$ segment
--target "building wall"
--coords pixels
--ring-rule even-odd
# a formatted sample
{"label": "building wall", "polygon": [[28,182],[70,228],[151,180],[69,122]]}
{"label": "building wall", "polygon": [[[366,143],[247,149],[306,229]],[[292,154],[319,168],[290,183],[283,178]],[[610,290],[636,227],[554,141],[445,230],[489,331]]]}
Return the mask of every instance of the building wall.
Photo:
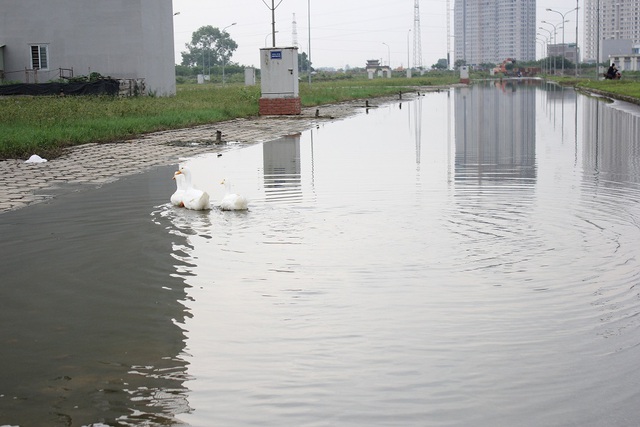
{"label": "building wall", "polygon": [[[94,72],[115,78],[136,79],[145,78],[147,92],[159,95],[175,95],[175,66],[173,46],[173,12],[171,0],[3,0],[0,18],[0,45],[5,44],[5,76],[6,80],[31,81],[36,77],[39,83],[59,78],[59,68],[73,68],[75,75],[85,75]],[[48,67],[34,73],[31,69],[31,44],[46,46],[48,54]]]}
{"label": "building wall", "polygon": [[535,0],[455,0],[454,9],[455,61],[465,59],[467,64],[474,65],[485,63],[499,63],[508,58],[524,61],[535,60],[536,36],[536,13]]}
{"label": "building wall", "polygon": [[632,55],[616,55],[609,57],[609,63],[615,63],[617,68],[620,72],[631,71],[640,71],[640,55],[636,54]]}
{"label": "building wall", "polygon": [[[584,55],[585,61],[595,61],[597,58],[598,49],[600,49],[600,61],[606,61],[608,57],[607,52],[602,52],[602,40],[629,40],[634,44],[640,43],[640,3],[636,0],[585,0],[585,26]],[[600,28],[598,29],[598,11],[600,15]],[[598,43],[598,31],[600,35],[600,43]]]}
{"label": "building wall", "polygon": [[575,63],[579,52],[577,48],[575,43],[569,43],[565,44],[549,44],[547,47],[547,57],[560,57],[564,56],[568,61]]}

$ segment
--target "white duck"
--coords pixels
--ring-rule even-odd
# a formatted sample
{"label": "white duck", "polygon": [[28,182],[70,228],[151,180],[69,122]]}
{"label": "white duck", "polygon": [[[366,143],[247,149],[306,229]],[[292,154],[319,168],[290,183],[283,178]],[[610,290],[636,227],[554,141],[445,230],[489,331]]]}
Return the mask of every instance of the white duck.
{"label": "white duck", "polygon": [[220,205],[220,209],[225,211],[242,210],[248,210],[248,202],[247,198],[241,195],[237,194],[231,192],[231,185],[227,180],[223,179],[221,184],[225,185],[225,195],[222,200]]}
{"label": "white duck", "polygon": [[[182,193],[182,206],[191,210],[206,210],[210,209],[210,199],[208,193],[197,189],[192,186],[191,171],[185,167],[181,167],[174,176],[179,175],[184,175],[184,193]],[[176,179],[177,185],[179,178]]]}
{"label": "white duck", "polygon": [[183,199],[185,191],[185,186],[186,188],[184,175],[177,170],[174,174],[173,178],[176,182],[176,191],[172,195],[170,199],[171,203],[175,206],[184,207]]}

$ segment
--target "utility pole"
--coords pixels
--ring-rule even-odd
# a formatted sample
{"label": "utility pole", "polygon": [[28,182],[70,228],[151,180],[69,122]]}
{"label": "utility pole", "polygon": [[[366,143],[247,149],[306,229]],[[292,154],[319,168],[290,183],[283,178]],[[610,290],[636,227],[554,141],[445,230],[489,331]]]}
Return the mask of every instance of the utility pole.
{"label": "utility pole", "polygon": [[310,0],[308,0],[308,82],[310,86],[312,81],[311,78],[311,19],[310,4]]}
{"label": "utility pole", "polygon": [[451,22],[450,15],[450,0],[447,0],[446,6],[447,8],[446,18],[447,22],[447,70],[451,69],[450,59],[451,45],[451,37],[450,20]]}
{"label": "utility pole", "polygon": [[596,50],[596,80],[600,79],[600,74],[599,70],[600,66],[600,0],[598,0],[597,3],[597,7],[596,11],[597,19],[596,18],[597,24],[597,29]]}
{"label": "utility pole", "polygon": [[576,79],[578,76],[578,64],[579,60],[578,41],[578,25],[579,9],[579,5],[578,0],[576,0],[576,38],[575,42],[576,46],[575,47],[576,53],[575,60],[576,58],[575,65],[575,73]]}
{"label": "utility pole", "polygon": [[275,25],[275,11],[279,6],[282,2],[284,0],[280,0],[278,4],[276,6],[275,4],[275,0],[271,0],[271,6],[264,0],[262,0],[265,5],[271,10],[272,16],[272,47],[276,47],[276,39],[275,32],[276,34]]}

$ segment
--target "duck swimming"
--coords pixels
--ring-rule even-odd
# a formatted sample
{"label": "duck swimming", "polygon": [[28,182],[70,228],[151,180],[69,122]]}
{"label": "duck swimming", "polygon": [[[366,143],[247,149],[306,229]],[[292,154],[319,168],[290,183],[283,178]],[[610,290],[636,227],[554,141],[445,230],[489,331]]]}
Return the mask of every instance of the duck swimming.
{"label": "duck swimming", "polygon": [[[209,195],[204,191],[195,188],[192,184],[192,177],[190,169],[186,167],[180,167],[180,169],[173,175],[176,180],[177,189],[172,198],[172,202],[180,200],[182,204],[177,204],[177,206],[183,206],[188,209],[193,210],[207,210],[211,208]],[[184,183],[181,183],[180,175],[182,175],[184,179]],[[180,192],[181,188],[183,184],[182,193]]]}
{"label": "duck swimming", "polygon": [[220,204],[220,209],[226,211],[248,210],[248,202],[247,198],[241,195],[231,192],[231,183],[227,180],[223,179],[221,183],[223,185],[225,185],[226,192]]}

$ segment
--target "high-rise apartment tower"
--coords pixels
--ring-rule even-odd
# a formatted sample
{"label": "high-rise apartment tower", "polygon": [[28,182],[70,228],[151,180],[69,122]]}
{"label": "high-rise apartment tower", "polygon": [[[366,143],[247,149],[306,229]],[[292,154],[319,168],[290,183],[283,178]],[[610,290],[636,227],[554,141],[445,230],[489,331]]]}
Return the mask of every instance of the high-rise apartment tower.
{"label": "high-rise apartment tower", "polygon": [[454,61],[463,60],[469,65],[477,65],[485,63],[500,63],[508,58],[523,61],[536,60],[536,0],[455,0],[454,11],[454,35],[455,57]]}
{"label": "high-rise apartment tower", "polygon": [[[640,2],[637,0],[585,0],[585,4],[584,15],[585,19],[584,50],[584,57],[585,61],[594,61],[603,40],[629,40],[634,44],[640,44]],[[600,16],[600,24],[598,27],[598,12]],[[600,61],[606,61],[607,58],[600,57]],[[598,42],[598,31],[600,35]]]}

